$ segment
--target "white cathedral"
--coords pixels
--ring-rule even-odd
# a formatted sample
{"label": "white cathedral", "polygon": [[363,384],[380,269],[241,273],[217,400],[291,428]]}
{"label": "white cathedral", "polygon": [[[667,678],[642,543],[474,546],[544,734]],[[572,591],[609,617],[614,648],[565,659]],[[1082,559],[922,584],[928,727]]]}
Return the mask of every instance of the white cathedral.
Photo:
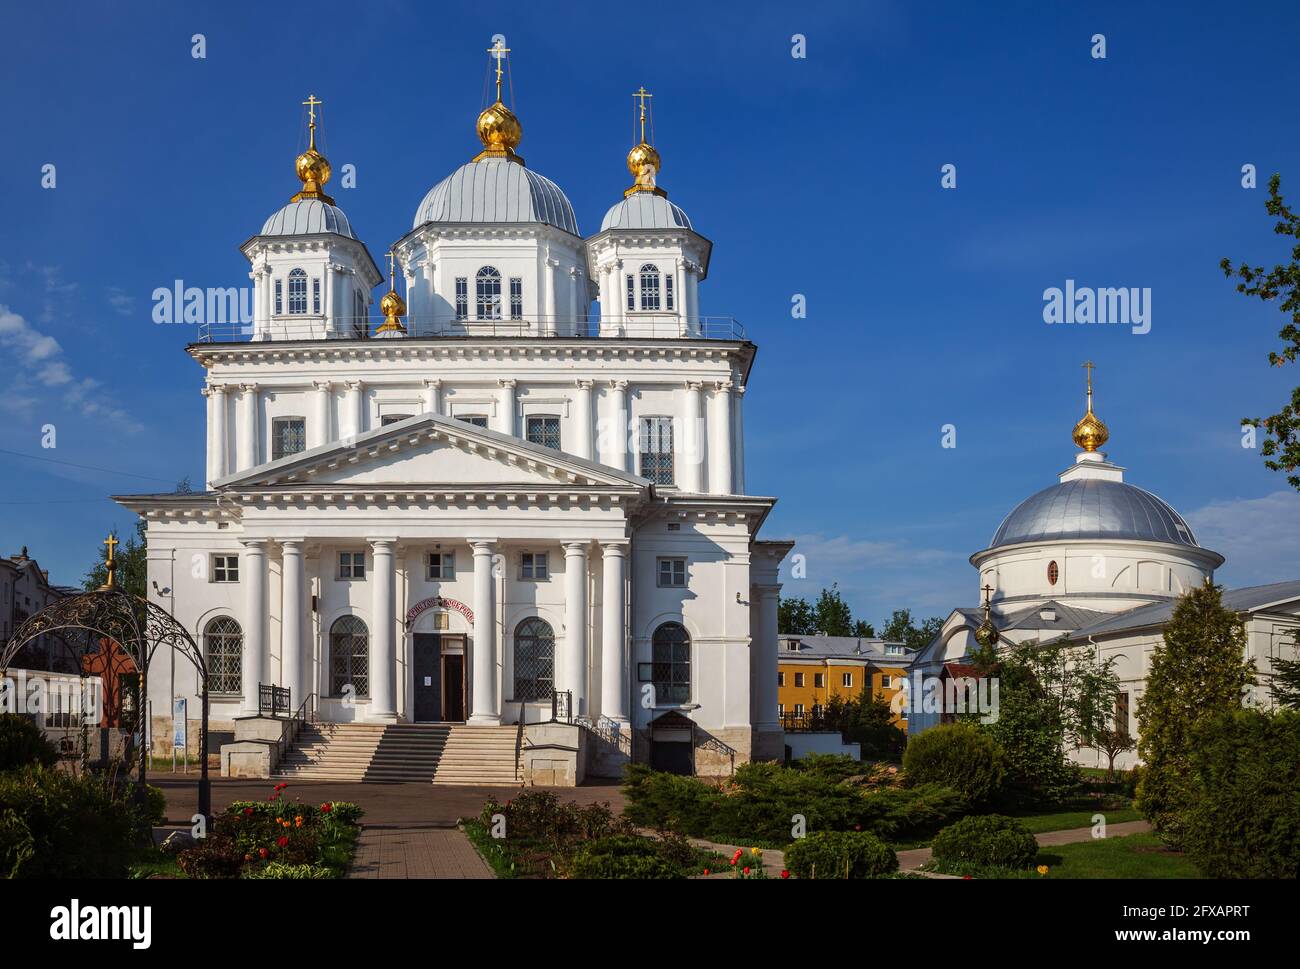
{"label": "white cathedral", "polygon": [[[207,656],[213,730],[257,719],[261,686],[288,688],[293,709],[310,700],[322,724],[394,725],[455,724],[459,731],[536,731],[525,743],[563,748],[572,782],[573,735],[558,743],[546,724],[578,724],[580,733],[612,740],[623,756],[705,774],[782,752],[776,688],[778,568],[792,543],[757,538],[775,500],[745,491],[742,404],[756,349],[735,321],[700,316],[699,286],[707,277],[712,245],[656,182],[661,157],[645,136],[646,94],[641,97],[642,139],[627,156],[634,182],[585,239],[567,196],[520,157],[521,124],[501,98],[501,53],[497,52],[497,99],[477,117],[482,150],[431,188],[415,208],[411,230],[392,245],[381,323],[370,323],[371,292],[385,277],[326,188],[331,166],[316,146],[316,99],[309,98],[311,143],[295,164],[302,188],[242,246],[256,291],[252,325],[208,326],[187,351],[205,370],[208,481],[202,493],[119,496],[117,501],[146,519],[150,592],[186,626]],[[164,698],[188,697],[191,720],[199,715],[199,683],[192,669],[160,653],[150,671],[155,737],[170,733]]]}

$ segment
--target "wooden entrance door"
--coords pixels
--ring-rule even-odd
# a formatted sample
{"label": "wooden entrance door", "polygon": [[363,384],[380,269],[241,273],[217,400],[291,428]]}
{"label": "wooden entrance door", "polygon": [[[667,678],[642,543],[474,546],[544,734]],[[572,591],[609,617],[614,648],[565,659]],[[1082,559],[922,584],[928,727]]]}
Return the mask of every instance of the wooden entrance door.
{"label": "wooden entrance door", "polygon": [[441,720],[448,722],[464,722],[466,718],[466,686],[465,637],[460,635],[442,635],[441,640],[441,706]]}

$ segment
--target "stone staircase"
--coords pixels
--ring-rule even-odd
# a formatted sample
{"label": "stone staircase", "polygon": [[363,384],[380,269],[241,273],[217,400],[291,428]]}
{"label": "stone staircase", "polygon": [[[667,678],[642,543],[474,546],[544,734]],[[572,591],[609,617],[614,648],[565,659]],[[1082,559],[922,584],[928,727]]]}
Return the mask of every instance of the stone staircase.
{"label": "stone staircase", "polygon": [[303,725],[295,742],[272,775],[278,779],[299,779],[376,782],[419,782],[443,785],[518,785],[517,726],[469,726],[462,724],[410,724],[322,723]]}

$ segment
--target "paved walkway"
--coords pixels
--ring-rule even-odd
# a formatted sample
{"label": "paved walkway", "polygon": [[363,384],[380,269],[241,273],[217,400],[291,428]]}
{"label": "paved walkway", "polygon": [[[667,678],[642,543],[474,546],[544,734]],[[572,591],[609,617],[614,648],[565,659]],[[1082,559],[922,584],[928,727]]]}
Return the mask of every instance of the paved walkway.
{"label": "paved walkway", "polygon": [[409,828],[388,828],[371,826],[363,828],[359,838],[355,858],[347,878],[368,879],[491,879],[495,876],[462,831],[452,828],[417,829]]}
{"label": "paved walkway", "polygon": [[[1034,836],[1041,848],[1066,844],[1093,841],[1092,827],[1079,828],[1040,833]],[[900,871],[914,871],[927,863],[931,860],[932,851],[928,847],[897,852]],[[1144,819],[1107,825],[1106,830],[1107,837],[1119,837],[1149,831],[1151,826]]]}

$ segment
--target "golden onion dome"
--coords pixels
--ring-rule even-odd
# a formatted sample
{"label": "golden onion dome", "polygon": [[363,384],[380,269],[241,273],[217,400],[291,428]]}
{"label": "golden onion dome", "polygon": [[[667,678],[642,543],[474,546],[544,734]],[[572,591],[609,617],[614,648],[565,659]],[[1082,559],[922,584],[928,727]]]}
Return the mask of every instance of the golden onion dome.
{"label": "golden onion dome", "polygon": [[517,117],[502,101],[498,100],[479,114],[476,124],[476,131],[485,148],[474,160],[492,157],[505,157],[522,163],[523,159],[514,152],[522,140],[522,127]]}
{"label": "golden onion dome", "polygon": [[989,617],[987,615],[981,624],[976,630],[974,635],[978,643],[985,648],[989,648],[998,642],[999,636],[996,628]]}
{"label": "golden onion dome", "polygon": [[403,299],[395,290],[391,290],[381,298],[380,309],[386,318],[399,317],[406,315],[407,308]]}
{"label": "golden onion dome", "polygon": [[627,168],[634,177],[634,184],[623,193],[627,197],[639,192],[649,192],[666,198],[668,193],[657,185],[657,175],[661,168],[661,158],[655,147],[643,141],[630,150],[627,157]]}
{"label": "golden onion dome", "polygon": [[302,189],[292,197],[292,201],[299,201],[305,199],[318,199],[332,205],[335,200],[324,193],[323,186],[331,178],[332,170],[327,159],[313,145],[296,158],[295,169],[297,176],[303,184]]}
{"label": "golden onion dome", "polygon": [[1074,426],[1072,437],[1077,446],[1088,452],[1098,451],[1107,441],[1109,437],[1109,432],[1106,424],[1097,417],[1089,406],[1086,413]]}

